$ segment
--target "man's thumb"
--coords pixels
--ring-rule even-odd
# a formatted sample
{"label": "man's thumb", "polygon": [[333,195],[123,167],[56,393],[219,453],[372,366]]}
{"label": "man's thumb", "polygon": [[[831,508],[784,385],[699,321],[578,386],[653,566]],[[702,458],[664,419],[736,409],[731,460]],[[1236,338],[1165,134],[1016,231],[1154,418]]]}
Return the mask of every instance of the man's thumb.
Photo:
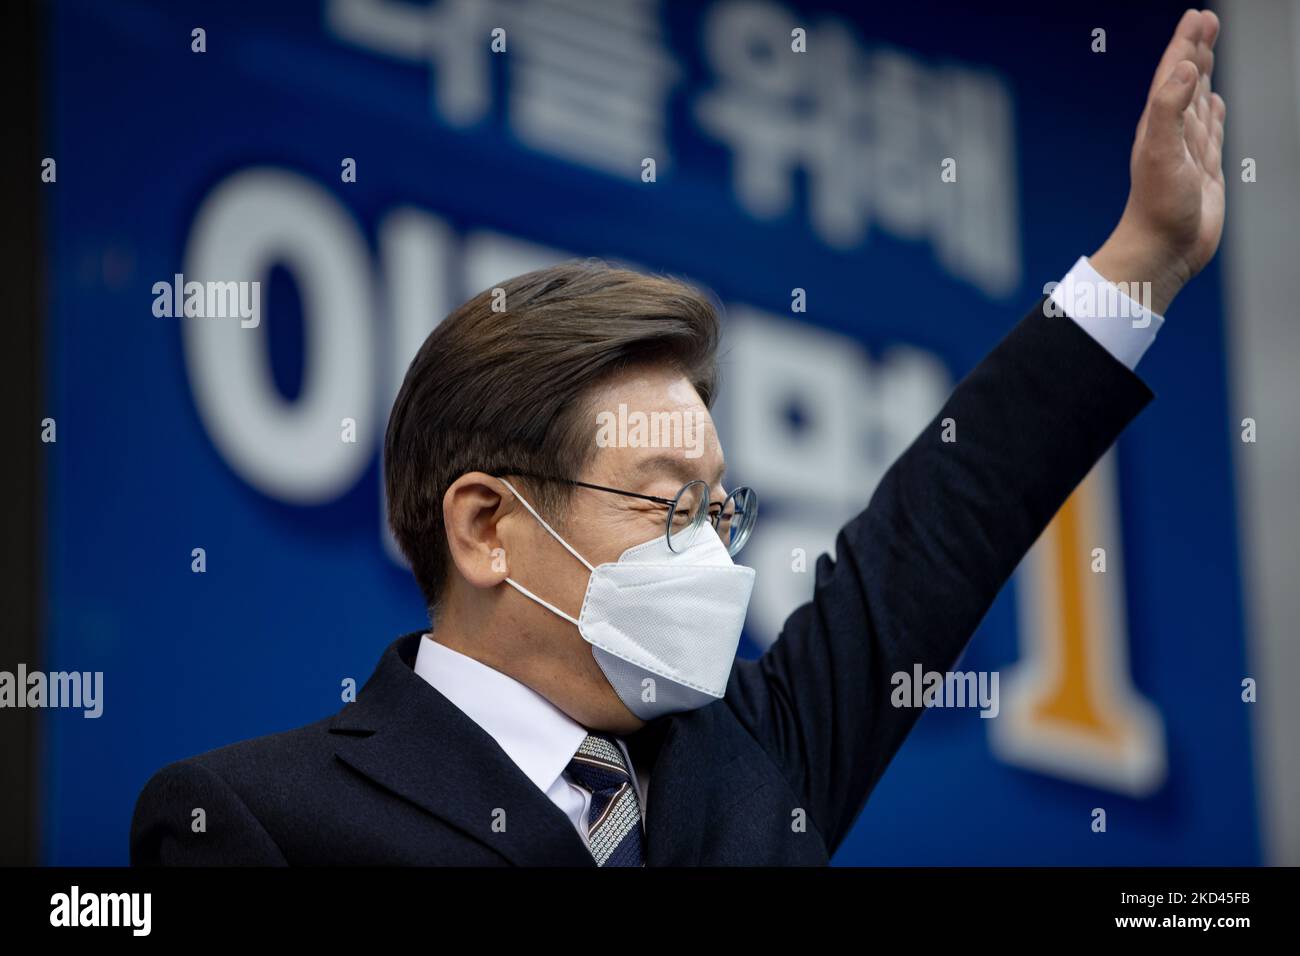
{"label": "man's thumb", "polygon": [[1199,74],[1195,64],[1188,59],[1177,64],[1169,77],[1156,94],[1153,103],[1153,119],[1156,123],[1155,131],[1159,137],[1172,134],[1181,137],[1183,130],[1183,112],[1191,103],[1196,93]]}

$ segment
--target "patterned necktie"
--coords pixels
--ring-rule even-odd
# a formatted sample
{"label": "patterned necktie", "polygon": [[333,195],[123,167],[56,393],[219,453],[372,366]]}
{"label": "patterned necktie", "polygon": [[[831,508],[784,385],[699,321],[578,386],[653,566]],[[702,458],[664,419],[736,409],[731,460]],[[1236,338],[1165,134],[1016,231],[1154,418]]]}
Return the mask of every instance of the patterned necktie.
{"label": "patterned necktie", "polygon": [[610,738],[588,734],[568,765],[567,771],[574,782],[592,794],[587,824],[590,850],[598,866],[644,866],[642,826],[638,797],[622,752]]}

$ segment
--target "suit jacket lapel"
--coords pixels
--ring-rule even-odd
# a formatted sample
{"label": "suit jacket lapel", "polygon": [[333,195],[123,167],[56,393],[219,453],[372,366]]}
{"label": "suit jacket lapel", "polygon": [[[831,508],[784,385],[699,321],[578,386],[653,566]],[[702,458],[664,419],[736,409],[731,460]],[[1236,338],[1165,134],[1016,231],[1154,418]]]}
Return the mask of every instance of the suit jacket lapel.
{"label": "suit jacket lapel", "polygon": [[594,861],[567,816],[518,769],[493,738],[412,670],[420,633],[406,635],[390,646],[355,701],[346,707],[330,722],[338,757],[359,772],[486,845],[514,864],[594,866]]}

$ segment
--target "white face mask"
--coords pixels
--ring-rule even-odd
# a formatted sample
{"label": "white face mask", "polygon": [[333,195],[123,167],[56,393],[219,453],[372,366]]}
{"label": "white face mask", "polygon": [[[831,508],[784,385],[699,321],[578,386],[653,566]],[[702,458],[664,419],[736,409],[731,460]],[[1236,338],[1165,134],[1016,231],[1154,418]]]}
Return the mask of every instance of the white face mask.
{"label": "white face mask", "polygon": [[669,548],[664,534],[624,551],[617,562],[593,566],[557,534],[509,482],[501,479],[545,530],[591,571],[581,611],[577,620],[507,577],[506,581],[520,593],[577,626],[606,677],[625,707],[645,721],[662,715],[696,709],[723,697],[736,653],[755,576],[754,568],[736,565],[714,529],[701,526],[690,546],[677,553]]}

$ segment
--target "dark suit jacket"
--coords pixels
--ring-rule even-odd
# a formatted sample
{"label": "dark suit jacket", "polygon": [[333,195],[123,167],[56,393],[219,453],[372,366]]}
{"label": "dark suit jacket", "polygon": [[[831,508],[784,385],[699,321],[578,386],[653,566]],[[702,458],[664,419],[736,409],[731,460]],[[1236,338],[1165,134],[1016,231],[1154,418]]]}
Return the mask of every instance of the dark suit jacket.
{"label": "dark suit jacket", "polygon": [[[724,699],[692,712],[657,719],[626,740],[637,764],[650,767],[645,847],[648,864],[826,864],[920,713],[890,706],[890,676],[897,671],[950,669],[1008,577],[1066,498],[1152,395],[1144,384],[1069,318],[1043,314],[1041,301],[960,384],[935,419],[884,476],[868,507],[838,534],[835,561],[823,554],[816,565],[815,597],[790,615],[777,642],[759,660],[735,662]],[[508,758],[493,739],[412,670],[419,633],[393,642],[354,702],[332,716],[295,730],[246,741],[171,764],[150,778],[138,801],[130,835],[134,864],[311,864],[594,865],[570,821]],[[191,813],[205,808],[207,832],[191,833]],[[955,419],[957,442],[942,442],[942,419]],[[503,809],[506,828],[493,827]]]}

